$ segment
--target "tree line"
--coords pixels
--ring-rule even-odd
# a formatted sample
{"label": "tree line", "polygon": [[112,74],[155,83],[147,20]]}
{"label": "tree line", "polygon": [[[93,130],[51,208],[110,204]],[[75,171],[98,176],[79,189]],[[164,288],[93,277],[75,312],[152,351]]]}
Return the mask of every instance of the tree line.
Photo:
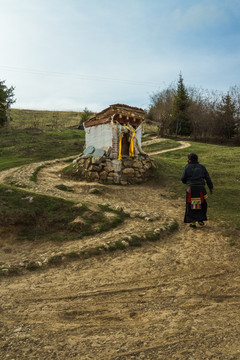
{"label": "tree line", "polygon": [[[194,87],[186,87],[183,80],[182,74],[180,72],[178,81],[176,85],[172,84],[166,88],[153,94],[150,98],[150,103],[149,108],[146,112],[146,118],[157,123],[159,135],[163,137],[166,136],[189,136],[194,139],[208,141],[214,140],[221,141],[231,140],[240,145],[240,86],[232,86],[227,93],[222,93],[218,91],[210,91]],[[6,125],[10,128],[11,124],[10,113],[10,107],[16,101],[14,93],[15,88],[12,86],[8,88],[4,81],[0,81],[0,127]],[[85,121],[93,113],[85,107],[82,116],[82,120]]]}
{"label": "tree line", "polygon": [[240,86],[232,86],[227,93],[223,93],[216,91],[210,91],[199,88],[191,87],[185,87],[182,74],[180,73],[177,85],[170,85],[163,90],[153,94],[150,98],[150,105],[146,115],[148,119],[158,123],[159,136],[171,136],[176,135],[189,136],[197,140],[216,140],[221,141],[234,140],[240,145]]}

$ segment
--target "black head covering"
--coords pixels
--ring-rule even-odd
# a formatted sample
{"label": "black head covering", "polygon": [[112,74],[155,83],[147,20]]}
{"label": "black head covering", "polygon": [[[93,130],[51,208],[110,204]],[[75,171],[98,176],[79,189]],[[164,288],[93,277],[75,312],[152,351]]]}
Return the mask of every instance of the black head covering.
{"label": "black head covering", "polygon": [[197,163],[198,162],[198,158],[197,154],[193,153],[191,153],[188,155],[188,159],[193,163]]}

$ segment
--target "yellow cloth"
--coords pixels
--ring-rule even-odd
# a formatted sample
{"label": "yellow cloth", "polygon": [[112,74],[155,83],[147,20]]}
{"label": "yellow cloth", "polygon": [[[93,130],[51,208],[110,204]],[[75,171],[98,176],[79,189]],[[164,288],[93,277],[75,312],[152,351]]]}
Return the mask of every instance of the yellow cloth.
{"label": "yellow cloth", "polygon": [[133,132],[130,142],[129,151],[129,156],[135,157],[134,156],[134,144],[133,139],[135,135],[135,130],[133,129],[131,129]]}
{"label": "yellow cloth", "polygon": [[[129,127],[130,126],[123,126],[126,128],[130,130],[131,132],[132,130],[132,135],[130,140],[129,151],[129,156],[135,157],[134,156],[134,144],[133,139],[135,135],[135,131],[134,129]],[[119,149],[118,160],[121,160],[122,158],[122,134],[120,135],[119,144]]]}
{"label": "yellow cloth", "polygon": [[121,160],[122,158],[122,134],[120,135],[119,144],[119,149],[118,160]]}

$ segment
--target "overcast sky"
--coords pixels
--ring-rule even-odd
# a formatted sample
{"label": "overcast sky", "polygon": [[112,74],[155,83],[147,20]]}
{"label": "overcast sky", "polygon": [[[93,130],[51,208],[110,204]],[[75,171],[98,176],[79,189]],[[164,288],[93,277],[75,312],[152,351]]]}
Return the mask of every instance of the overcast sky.
{"label": "overcast sky", "polygon": [[46,110],[68,110],[81,111],[86,107],[94,111],[100,111],[110,104],[121,103],[144,108],[149,107],[150,95],[165,88],[170,84],[177,81],[181,71],[186,86],[193,86],[227,92],[230,86],[240,85],[240,0],[6,0],[0,0],[0,31],[1,35],[0,80],[6,80],[6,86],[15,86],[15,94],[17,101],[13,107],[18,108]]}

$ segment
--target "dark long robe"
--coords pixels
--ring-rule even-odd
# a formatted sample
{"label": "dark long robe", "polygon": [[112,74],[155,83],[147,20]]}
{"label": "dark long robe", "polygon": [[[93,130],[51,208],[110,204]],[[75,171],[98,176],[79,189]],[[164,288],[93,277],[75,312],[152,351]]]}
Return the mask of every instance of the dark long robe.
{"label": "dark long robe", "polygon": [[185,223],[190,223],[198,221],[206,221],[207,219],[207,201],[206,203],[207,193],[205,187],[202,185],[193,185],[191,186],[190,186],[186,193],[186,208],[184,220]]}

